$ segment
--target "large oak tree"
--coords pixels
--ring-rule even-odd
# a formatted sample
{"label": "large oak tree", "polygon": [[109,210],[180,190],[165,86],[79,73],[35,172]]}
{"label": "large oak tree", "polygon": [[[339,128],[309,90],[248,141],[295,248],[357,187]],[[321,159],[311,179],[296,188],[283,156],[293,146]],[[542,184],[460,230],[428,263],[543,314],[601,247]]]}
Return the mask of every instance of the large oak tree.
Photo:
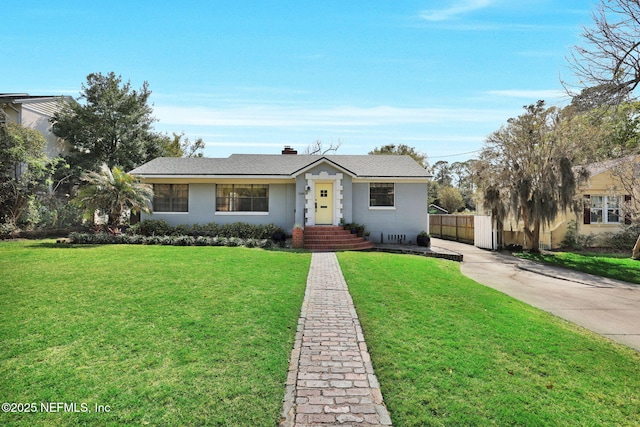
{"label": "large oak tree", "polygon": [[101,164],[106,164],[110,168],[118,166],[124,170],[130,170],[153,158],[164,155],[167,142],[167,138],[154,132],[151,126],[155,120],[152,114],[152,108],[148,103],[151,92],[146,81],[138,91],[132,88],[130,82],[123,82],[121,77],[111,72],[105,75],[96,72],[88,75],[77,102],[73,101],[67,103],[64,108],[53,116],[53,133],[66,140],[72,147],[67,159],[73,174],[77,178],[87,170],[98,170]]}
{"label": "large oak tree", "polygon": [[379,147],[376,147],[367,154],[372,155],[407,155],[413,158],[417,162],[424,167],[428,166],[427,165],[427,154],[418,151],[413,147],[411,147],[405,144],[401,144],[397,145],[393,144],[390,144]]}
{"label": "large oak tree", "polygon": [[577,154],[571,139],[563,138],[559,128],[562,113],[555,108],[546,108],[542,100],[525,107],[525,112],[516,118],[509,119],[506,125],[488,137],[475,165],[480,189],[484,199],[485,206],[490,209],[500,225],[509,212],[517,220],[523,220],[525,234],[532,251],[538,251],[541,226],[552,222],[560,212],[572,207],[577,183],[577,178],[573,170],[574,159]]}

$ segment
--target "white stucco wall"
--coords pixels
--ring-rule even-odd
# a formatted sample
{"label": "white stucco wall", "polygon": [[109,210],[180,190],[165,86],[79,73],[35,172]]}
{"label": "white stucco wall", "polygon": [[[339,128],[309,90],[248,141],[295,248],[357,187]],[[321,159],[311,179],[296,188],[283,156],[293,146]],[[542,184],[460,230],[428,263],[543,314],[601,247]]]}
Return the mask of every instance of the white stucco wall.
{"label": "white stucco wall", "polygon": [[269,213],[244,213],[240,212],[228,213],[216,212],[215,207],[216,188],[214,183],[191,183],[189,187],[189,212],[181,213],[159,212],[148,214],[142,213],[141,219],[165,220],[169,224],[173,226],[181,224],[204,224],[212,222],[223,224],[238,222],[245,222],[251,224],[274,224],[289,232],[294,226],[295,186],[292,184],[269,184]]}
{"label": "white stucco wall", "polygon": [[365,231],[369,231],[371,241],[378,243],[382,241],[393,243],[398,242],[398,237],[405,236],[401,243],[415,243],[418,233],[423,230],[428,231],[428,219],[427,212],[428,206],[426,184],[422,183],[395,183],[395,208],[370,208],[369,203],[369,183],[353,183],[353,222],[365,225]]}

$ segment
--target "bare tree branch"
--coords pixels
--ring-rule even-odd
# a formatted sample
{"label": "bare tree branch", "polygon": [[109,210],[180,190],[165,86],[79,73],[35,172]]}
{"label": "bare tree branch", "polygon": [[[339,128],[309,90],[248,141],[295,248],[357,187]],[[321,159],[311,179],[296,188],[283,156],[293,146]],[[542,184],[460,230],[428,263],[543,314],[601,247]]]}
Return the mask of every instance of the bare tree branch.
{"label": "bare tree branch", "polygon": [[327,148],[320,139],[316,141],[305,148],[304,154],[309,155],[324,155],[330,152],[335,152],[339,149],[342,143],[339,139],[337,143],[331,143]]}
{"label": "bare tree branch", "polygon": [[585,41],[584,46],[575,46],[571,55],[568,59],[574,72],[580,81],[579,85],[583,88],[599,87],[597,102],[613,105],[617,105],[622,101],[627,99],[640,83],[640,0],[601,0],[592,16],[595,24],[591,27],[584,27],[582,35]]}

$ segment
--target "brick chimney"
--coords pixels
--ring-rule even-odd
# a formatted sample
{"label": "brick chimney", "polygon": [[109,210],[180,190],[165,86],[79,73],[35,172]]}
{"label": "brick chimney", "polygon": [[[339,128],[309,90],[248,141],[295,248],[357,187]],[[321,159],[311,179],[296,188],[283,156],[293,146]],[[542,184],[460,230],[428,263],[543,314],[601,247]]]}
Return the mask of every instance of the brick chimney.
{"label": "brick chimney", "polygon": [[286,155],[284,154],[291,155],[296,155],[297,153],[297,151],[293,149],[293,148],[289,146],[285,146],[281,153],[281,154]]}

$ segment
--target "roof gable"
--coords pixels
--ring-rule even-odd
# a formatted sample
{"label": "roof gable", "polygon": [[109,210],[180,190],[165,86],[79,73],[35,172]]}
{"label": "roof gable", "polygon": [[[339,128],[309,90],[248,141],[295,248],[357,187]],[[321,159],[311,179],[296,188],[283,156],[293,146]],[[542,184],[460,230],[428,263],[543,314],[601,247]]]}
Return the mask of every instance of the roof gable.
{"label": "roof gable", "polygon": [[334,168],[353,177],[357,175],[354,172],[344,168],[344,167],[334,161],[333,161],[325,156],[311,156],[318,158],[313,161],[302,168],[292,173],[293,176],[297,176],[308,171],[313,168],[314,168],[323,164],[328,164]]}

